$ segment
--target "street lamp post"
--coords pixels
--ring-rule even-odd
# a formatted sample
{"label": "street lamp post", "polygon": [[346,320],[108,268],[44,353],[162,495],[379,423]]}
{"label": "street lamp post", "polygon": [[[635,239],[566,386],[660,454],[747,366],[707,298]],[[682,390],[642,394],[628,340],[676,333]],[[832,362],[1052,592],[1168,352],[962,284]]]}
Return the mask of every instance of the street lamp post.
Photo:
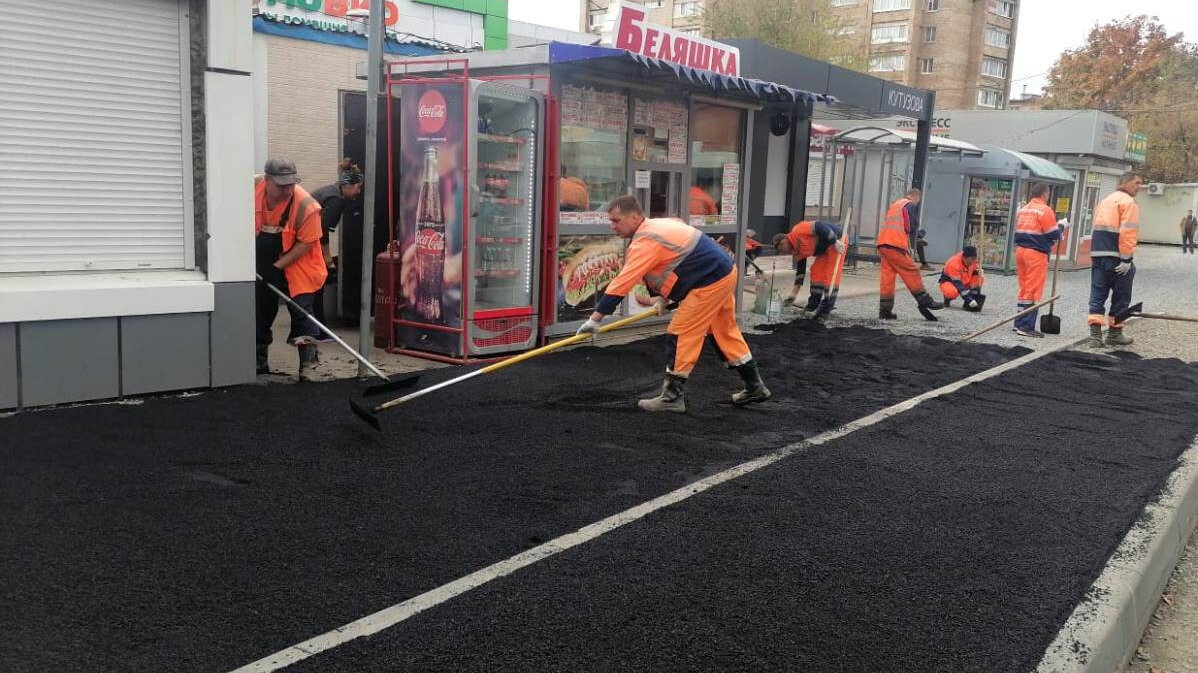
{"label": "street lamp post", "polygon": [[[367,176],[364,192],[362,238],[362,258],[359,325],[359,353],[370,353],[373,345],[373,334],[371,328],[371,307],[373,300],[373,281],[374,259],[373,245],[376,195],[381,178],[378,174],[378,96],[382,82],[385,3],[381,0],[374,0],[366,10],[350,10],[346,15],[357,17],[367,14],[367,31],[368,43],[366,109],[366,156]],[[371,373],[364,363],[359,363],[358,372],[359,377],[369,377]]]}

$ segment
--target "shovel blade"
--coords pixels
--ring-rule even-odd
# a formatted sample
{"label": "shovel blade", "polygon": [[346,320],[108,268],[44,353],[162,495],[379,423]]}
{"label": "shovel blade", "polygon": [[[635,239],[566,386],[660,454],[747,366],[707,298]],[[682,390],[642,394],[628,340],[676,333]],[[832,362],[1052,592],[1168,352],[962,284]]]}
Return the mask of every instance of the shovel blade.
{"label": "shovel blade", "polygon": [[363,391],[362,396],[367,397],[378,395],[396,390],[410,387],[415,385],[420,379],[420,375],[413,375],[398,379],[392,380],[388,382],[375,384],[366,387]]}
{"label": "shovel blade", "polygon": [[1120,324],[1124,322],[1129,318],[1142,312],[1143,303],[1141,302],[1131,306],[1127,309],[1114,316],[1116,324]]}
{"label": "shovel blade", "polygon": [[376,415],[370,410],[359,404],[353,400],[349,401],[351,411],[358,417],[377,431],[381,431],[381,425]]}
{"label": "shovel blade", "polygon": [[1061,318],[1052,314],[1048,314],[1040,316],[1040,331],[1045,334],[1051,334],[1055,335],[1061,333]]}

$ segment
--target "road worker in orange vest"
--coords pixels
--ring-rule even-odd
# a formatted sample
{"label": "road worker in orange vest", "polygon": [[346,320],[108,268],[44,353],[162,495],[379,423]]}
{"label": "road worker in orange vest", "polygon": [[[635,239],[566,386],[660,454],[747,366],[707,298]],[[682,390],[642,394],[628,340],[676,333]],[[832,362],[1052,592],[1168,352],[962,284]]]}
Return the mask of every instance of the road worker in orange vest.
{"label": "road worker in orange vest", "polygon": [[[1062,219],[1059,223],[1053,208],[1047,204],[1050,190],[1046,184],[1033,184],[1029,193],[1030,199],[1017,213],[1015,238],[1016,254],[1016,268],[1018,281],[1017,310],[1022,311],[1028,309],[1040,301],[1043,295],[1052,249],[1061,238],[1068,222]],[[1018,334],[1026,337],[1043,338],[1043,333],[1036,329],[1037,311],[1030,311],[1015,320],[1013,330]]]}
{"label": "road worker in orange vest", "polygon": [[[1124,324],[1116,321],[1115,316],[1130,307],[1135,272],[1134,257],[1138,244],[1139,208],[1134,199],[1143,184],[1142,176],[1130,171],[1122,176],[1117,190],[1100,201],[1094,212],[1091,246],[1091,291],[1088,321],[1090,332],[1089,344],[1095,347],[1103,347],[1102,328],[1104,323],[1109,325],[1105,346],[1130,345],[1134,341],[1123,334]],[[1106,317],[1102,314],[1109,294],[1110,310]]]}
{"label": "road worker in orange vest", "polygon": [[879,231],[876,242],[881,264],[879,318],[885,320],[897,319],[894,309],[896,282],[896,276],[900,277],[917,302],[920,313],[929,321],[938,320],[932,311],[943,309],[943,305],[935,301],[925,289],[919,267],[912,258],[910,251],[910,235],[912,231],[912,223],[918,220],[918,207],[922,193],[919,188],[911,188],[904,196],[890,205]]}
{"label": "road worker in orange vest", "polygon": [[757,366],[736,322],[735,300],[738,272],[734,260],[710,237],[678,219],[647,219],[639,202],[626,194],[613,200],[607,210],[614,234],[630,241],[621,270],[606,288],[593,313],[578,330],[578,334],[597,333],[604,317],[614,312],[628,292],[643,282],[654,296],[658,312],[663,315],[669,302],[679,303],[667,330],[668,361],[661,393],[657,397],[639,400],[639,408],[649,411],[686,412],[685,384],[698,360],[705,340],[710,339],[727,366],[738,370],[745,388],[731,396],[732,403],[739,406],[766,400],[771,394],[762,381]]}
{"label": "road worker in orange vest", "polygon": [[945,307],[949,306],[952,300],[960,298],[966,311],[980,312],[985,301],[985,295],[980,293],[985,281],[979,262],[975,246],[965,245],[962,250],[945,262],[939,281]]}
{"label": "road worker in orange vest", "polygon": [[796,262],[796,273],[793,288],[783,302],[784,307],[793,305],[805,278],[809,258],[816,258],[811,267],[811,280],[810,293],[805,309],[812,319],[819,319],[834,309],[839,286],[833,285],[833,281],[838,272],[838,265],[843,266],[842,254],[847,245],[842,239],[843,231],[839,226],[829,222],[804,220],[796,224],[789,233],[776,235],[773,241],[777,254],[792,254]]}
{"label": "road worker in orange vest", "polygon": [[[255,176],[254,194],[257,273],[268,283],[283,292],[310,314],[314,313],[315,294],[323,285],[328,275],[320,242],[322,237],[321,206],[298,184],[300,180],[294,162],[277,158],[266,163],[263,175]],[[288,304],[291,320],[288,343],[297,347],[299,358],[299,377],[304,380],[310,376],[318,360],[317,342],[321,339],[321,330],[309,319]],[[271,328],[278,312],[279,298],[260,280],[256,285],[256,314],[257,370],[260,374],[269,372],[267,356],[273,337]]]}

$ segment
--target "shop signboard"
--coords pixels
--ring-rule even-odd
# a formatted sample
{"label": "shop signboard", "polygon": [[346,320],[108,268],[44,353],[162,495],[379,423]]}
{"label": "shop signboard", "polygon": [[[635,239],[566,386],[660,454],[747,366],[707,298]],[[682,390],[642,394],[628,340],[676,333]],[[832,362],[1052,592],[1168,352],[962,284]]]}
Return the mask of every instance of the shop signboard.
{"label": "shop signboard", "polygon": [[[444,0],[373,0],[384,4],[385,10],[384,29],[389,40],[412,35],[465,48],[484,46],[489,49],[507,48],[507,20],[505,16],[493,16],[488,9],[471,10],[459,2],[455,7]],[[352,11],[369,9],[372,0],[251,0],[253,14],[269,22],[291,27],[312,29],[320,33],[366,35],[366,19],[349,15]],[[304,39],[320,39],[313,37],[300,35]]]}
{"label": "shop signboard", "polygon": [[699,69],[713,71],[723,75],[740,76],[740,53],[738,48],[660,25],[649,23],[647,19],[647,11],[643,5],[621,2],[610,7],[616,12],[611,41],[613,46],[644,56]]}
{"label": "shop signboard", "polygon": [[1138,132],[1129,132],[1128,134],[1124,157],[1129,161],[1137,163],[1142,163],[1146,161],[1146,157],[1148,142],[1148,135]]}

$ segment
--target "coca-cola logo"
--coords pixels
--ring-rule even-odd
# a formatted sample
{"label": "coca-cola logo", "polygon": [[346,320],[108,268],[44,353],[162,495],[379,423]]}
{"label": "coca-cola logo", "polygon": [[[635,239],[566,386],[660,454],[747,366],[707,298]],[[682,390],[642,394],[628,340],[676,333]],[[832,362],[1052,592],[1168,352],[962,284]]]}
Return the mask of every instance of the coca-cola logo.
{"label": "coca-cola logo", "polygon": [[444,234],[431,228],[423,228],[418,231],[415,238],[415,244],[418,253],[436,253],[445,250],[445,239]]}
{"label": "coca-cola logo", "polygon": [[440,132],[445,126],[447,119],[447,105],[444,97],[438,90],[427,90],[418,101],[418,124],[422,133],[429,134]]}

